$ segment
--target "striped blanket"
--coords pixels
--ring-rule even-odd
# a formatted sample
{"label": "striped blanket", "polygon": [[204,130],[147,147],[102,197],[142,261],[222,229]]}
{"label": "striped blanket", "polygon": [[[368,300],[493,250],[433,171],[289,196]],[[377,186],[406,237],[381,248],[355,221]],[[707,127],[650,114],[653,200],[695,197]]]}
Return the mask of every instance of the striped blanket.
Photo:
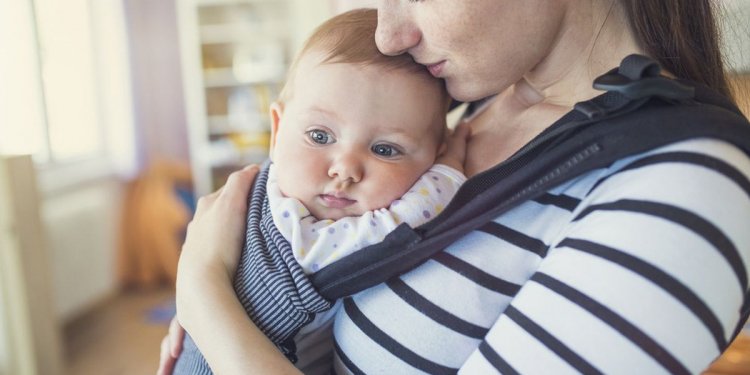
{"label": "striped blanket", "polygon": [[[279,232],[273,222],[266,191],[269,167],[267,163],[257,176],[249,199],[246,238],[234,283],[236,294],[253,322],[263,331],[292,362],[296,362],[296,348],[294,338],[298,331],[315,317],[316,313],[324,312],[331,308],[332,303],[319,295],[295,259],[290,244]],[[186,334],[183,345],[183,351],[176,364],[174,374],[212,374],[211,370],[190,336]]]}

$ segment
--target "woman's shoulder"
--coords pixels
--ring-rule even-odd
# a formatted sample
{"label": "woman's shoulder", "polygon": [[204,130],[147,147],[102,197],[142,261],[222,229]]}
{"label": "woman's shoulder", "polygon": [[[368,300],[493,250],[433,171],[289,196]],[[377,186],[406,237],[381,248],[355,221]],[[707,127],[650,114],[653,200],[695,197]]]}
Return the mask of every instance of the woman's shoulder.
{"label": "woman's shoulder", "polygon": [[740,194],[737,199],[744,195],[744,200],[750,200],[750,156],[739,147],[727,141],[709,138],[697,138],[672,143],[638,154],[618,160],[605,169],[599,172],[599,178],[592,187],[589,196],[606,192],[620,192],[624,194],[634,190],[648,192],[652,194],[670,194],[681,191],[681,196],[702,199],[717,199],[718,187],[736,188]]}
{"label": "woman's shoulder", "polygon": [[640,233],[650,233],[650,227],[671,223],[658,235],[685,240],[685,233],[693,233],[698,238],[723,238],[722,243],[732,243],[750,260],[750,239],[747,235],[746,226],[750,219],[750,157],[738,147],[726,141],[704,138],[698,138],[674,143],[618,161],[599,174],[586,193],[575,213],[574,225],[586,224],[588,229],[603,233],[611,233],[616,228],[640,228]]}
{"label": "woman's shoulder", "polygon": [[750,156],[738,146],[727,141],[713,138],[694,138],[675,142],[632,156],[622,159],[612,164],[608,169],[608,173],[617,173],[641,168],[646,169],[650,166],[657,166],[669,169],[671,173],[680,173],[679,167],[693,167],[728,172],[728,168],[734,169],[733,173],[746,178],[750,177]]}

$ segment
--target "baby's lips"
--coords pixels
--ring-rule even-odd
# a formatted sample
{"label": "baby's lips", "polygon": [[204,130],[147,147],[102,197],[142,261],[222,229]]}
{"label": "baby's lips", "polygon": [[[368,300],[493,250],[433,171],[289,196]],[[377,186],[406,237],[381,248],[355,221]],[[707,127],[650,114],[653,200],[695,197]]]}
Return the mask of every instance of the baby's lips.
{"label": "baby's lips", "polygon": [[319,196],[326,206],[330,208],[344,208],[356,203],[356,201],[345,197],[338,197],[334,195],[328,194],[323,194]]}

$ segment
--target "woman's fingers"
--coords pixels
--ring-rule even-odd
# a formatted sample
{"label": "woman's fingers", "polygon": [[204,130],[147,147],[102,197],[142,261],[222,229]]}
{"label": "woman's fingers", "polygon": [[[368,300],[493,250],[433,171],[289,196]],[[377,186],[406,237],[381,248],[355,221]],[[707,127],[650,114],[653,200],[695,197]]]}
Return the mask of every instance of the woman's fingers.
{"label": "woman's fingers", "polygon": [[167,375],[171,374],[178,358],[182,350],[182,344],[185,332],[175,316],[172,319],[169,326],[168,333],[161,341],[160,350],[160,357],[159,366],[157,370],[157,375]]}
{"label": "woman's fingers", "polygon": [[177,358],[180,354],[182,350],[183,346],[182,346],[184,338],[185,332],[183,327],[179,323],[176,316],[170,322],[168,338],[169,338],[169,352],[171,356]]}
{"label": "woman's fingers", "polygon": [[[247,223],[248,196],[259,169],[258,166],[248,166],[242,170],[232,173],[223,187],[215,192],[199,199],[195,215],[188,225],[184,243],[177,268],[176,296],[177,312],[181,324],[173,321],[170,327],[170,337],[167,349],[172,357],[176,357],[182,349],[182,340],[185,334],[180,325],[185,324],[190,327],[191,307],[200,304],[201,298],[196,295],[195,291],[206,286],[206,280],[214,280],[218,277],[226,280],[230,285],[236,273],[244,240]],[[165,361],[167,367],[172,364],[167,357]]]}
{"label": "woman's fingers", "polygon": [[163,338],[161,343],[160,356],[159,366],[156,373],[158,375],[169,375],[173,372],[176,358],[171,355],[169,348],[169,335]]}
{"label": "woman's fingers", "polygon": [[236,171],[230,174],[224,187],[217,191],[219,198],[217,199],[224,199],[228,202],[246,201],[248,195],[250,191],[253,182],[259,170],[258,166],[253,164],[245,167],[242,170]]}

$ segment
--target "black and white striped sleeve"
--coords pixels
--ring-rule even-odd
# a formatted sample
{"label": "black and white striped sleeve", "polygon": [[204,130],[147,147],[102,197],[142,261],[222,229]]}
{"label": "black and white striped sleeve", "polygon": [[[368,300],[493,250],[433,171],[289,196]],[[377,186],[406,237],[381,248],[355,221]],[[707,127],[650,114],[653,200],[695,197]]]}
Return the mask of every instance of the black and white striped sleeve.
{"label": "black and white striped sleeve", "polygon": [[678,143],[617,163],[595,184],[577,207],[572,220],[557,236],[549,252],[533,275],[521,288],[510,304],[458,372],[467,374],[488,373],[663,373],[686,374],[701,372],[725,349],[735,333],[747,295],[750,258],[750,158],[740,150],[724,142],[700,139]]}

